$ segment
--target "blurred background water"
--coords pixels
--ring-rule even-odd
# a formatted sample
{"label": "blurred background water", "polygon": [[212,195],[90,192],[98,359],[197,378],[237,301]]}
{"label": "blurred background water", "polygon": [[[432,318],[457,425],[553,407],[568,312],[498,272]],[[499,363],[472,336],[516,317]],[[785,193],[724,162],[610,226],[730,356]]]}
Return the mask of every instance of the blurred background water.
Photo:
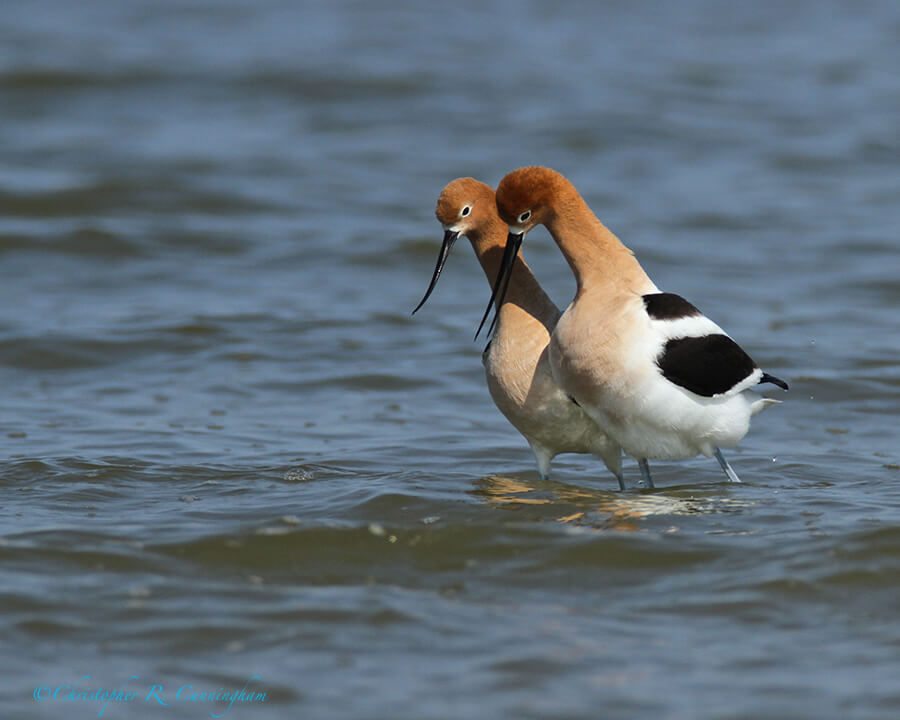
{"label": "blurred background water", "polygon": [[[247,0],[40,0],[0,3],[0,668],[3,717],[97,717],[99,702],[34,700],[36,688],[66,684],[93,687],[240,689],[250,677],[266,702],[232,707],[227,716],[247,718],[897,718],[900,713],[900,452],[897,441],[900,184],[900,6],[895,2],[681,3],[548,1],[450,3]],[[662,288],[685,295],[727,329],[766,369],[792,383],[784,404],[759,417],[732,462],[746,484],[730,487],[711,460],[654,464],[659,491],[620,493],[600,462],[580,455],[558,457],[552,482],[540,482],[526,443],[491,405],[472,334],[489,291],[467,242],[457,246],[435,295],[414,319],[408,314],[425,290],[441,237],[433,205],[444,183],[467,174],[495,185],[511,168],[542,163],[566,173]],[[545,287],[563,308],[574,292],[570,272],[546,232],[534,232],[524,251]],[[201,718],[225,706],[173,701],[109,705],[103,717]]]}

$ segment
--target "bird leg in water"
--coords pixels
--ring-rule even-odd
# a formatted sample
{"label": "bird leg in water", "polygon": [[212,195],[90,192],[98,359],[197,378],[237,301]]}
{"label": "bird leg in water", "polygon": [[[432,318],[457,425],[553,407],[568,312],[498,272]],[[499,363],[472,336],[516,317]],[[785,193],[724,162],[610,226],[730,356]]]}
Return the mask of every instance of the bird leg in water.
{"label": "bird leg in water", "polygon": [[730,482],[737,483],[741,483],[741,481],[723,455],[720,449],[716,447],[714,454],[720,465],[726,474]]}
{"label": "bird leg in water", "polygon": [[644,487],[652,489],[655,487],[650,474],[648,459],[644,458],[638,461]]}

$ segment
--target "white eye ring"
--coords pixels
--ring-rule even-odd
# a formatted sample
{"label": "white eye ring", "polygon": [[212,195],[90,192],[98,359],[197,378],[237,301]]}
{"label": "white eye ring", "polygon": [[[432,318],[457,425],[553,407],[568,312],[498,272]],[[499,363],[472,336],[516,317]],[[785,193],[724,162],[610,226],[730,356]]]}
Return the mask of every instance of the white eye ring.
{"label": "white eye ring", "polygon": [[520,215],[518,219],[520,224],[526,222],[530,219],[531,215],[531,211],[527,210]]}
{"label": "white eye ring", "polygon": [[464,206],[466,207],[463,207],[461,212],[461,216],[464,217],[468,216],[470,214],[471,208],[468,206]]}

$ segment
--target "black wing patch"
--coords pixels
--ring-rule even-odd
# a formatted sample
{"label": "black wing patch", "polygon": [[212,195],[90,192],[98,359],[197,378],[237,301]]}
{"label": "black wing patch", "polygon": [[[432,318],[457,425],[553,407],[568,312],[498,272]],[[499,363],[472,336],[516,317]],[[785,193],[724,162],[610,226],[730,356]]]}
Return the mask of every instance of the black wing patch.
{"label": "black wing patch", "polygon": [[703,336],[672,339],[667,342],[657,361],[664,377],[675,384],[701,396],[710,397],[727,392],[753,372],[757,366],[747,353],[728,336],[721,334],[713,334]]}
{"label": "black wing patch", "polygon": [[642,296],[647,313],[654,320],[676,320],[682,318],[703,315],[699,309],[679,295],[671,293],[655,293]]}

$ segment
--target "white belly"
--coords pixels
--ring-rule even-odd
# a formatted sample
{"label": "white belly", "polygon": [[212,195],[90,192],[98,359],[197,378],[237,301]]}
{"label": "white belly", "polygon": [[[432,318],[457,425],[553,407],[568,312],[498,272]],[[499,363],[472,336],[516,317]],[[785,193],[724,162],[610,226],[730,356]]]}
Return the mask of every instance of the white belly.
{"label": "white belly", "polygon": [[542,448],[552,456],[566,452],[595,454],[615,464],[620,452],[584,410],[574,403],[557,384],[551,373],[548,354],[549,334],[543,326],[533,321],[528,325],[520,321],[515,334],[505,332],[502,318],[484,360],[487,382],[493,401],[509,421],[533,445]]}
{"label": "white belly", "polygon": [[576,398],[581,406],[627,454],[640,459],[683,459],[699,454],[712,455],[717,447],[726,448],[735,446],[749,430],[750,417],[765,406],[766,401],[747,391],[719,397],[702,397],[665,379],[656,364],[653,349],[647,347],[642,336],[644,330],[638,318],[625,318],[617,324],[599,322],[597,312],[581,313],[573,306],[563,314],[552,337],[549,358],[552,374],[564,392]]}

